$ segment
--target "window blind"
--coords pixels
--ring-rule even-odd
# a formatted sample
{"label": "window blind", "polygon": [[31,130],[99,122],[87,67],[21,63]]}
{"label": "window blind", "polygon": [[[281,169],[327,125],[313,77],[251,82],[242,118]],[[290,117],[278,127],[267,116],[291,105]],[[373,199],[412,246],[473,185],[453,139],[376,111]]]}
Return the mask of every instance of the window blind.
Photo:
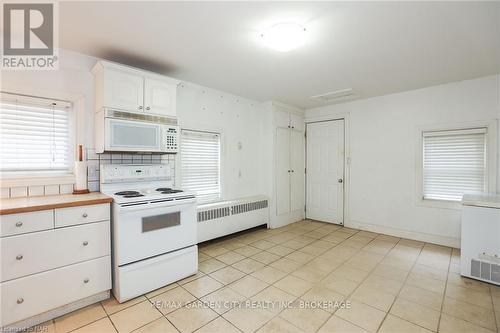
{"label": "window blind", "polygon": [[196,192],[199,202],[205,202],[219,199],[221,195],[220,182],[220,134],[207,132],[188,130],[181,130],[181,162],[182,184],[183,189]]}
{"label": "window blind", "polygon": [[460,201],[464,193],[484,192],[486,188],[486,128],[446,131],[423,132],[423,179],[424,199]]}
{"label": "window blind", "polygon": [[70,123],[70,103],[62,101],[57,101],[2,93],[0,101],[0,168],[1,172],[18,171],[70,171],[73,149],[71,142]]}

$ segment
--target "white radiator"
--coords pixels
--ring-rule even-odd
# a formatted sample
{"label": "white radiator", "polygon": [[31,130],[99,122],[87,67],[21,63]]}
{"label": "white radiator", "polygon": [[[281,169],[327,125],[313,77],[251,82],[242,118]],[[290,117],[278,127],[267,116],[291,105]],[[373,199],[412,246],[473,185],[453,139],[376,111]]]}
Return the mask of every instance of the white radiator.
{"label": "white radiator", "polygon": [[269,221],[269,208],[267,197],[262,196],[251,197],[209,204],[199,205],[197,209],[198,229],[198,242],[202,242],[268,223]]}

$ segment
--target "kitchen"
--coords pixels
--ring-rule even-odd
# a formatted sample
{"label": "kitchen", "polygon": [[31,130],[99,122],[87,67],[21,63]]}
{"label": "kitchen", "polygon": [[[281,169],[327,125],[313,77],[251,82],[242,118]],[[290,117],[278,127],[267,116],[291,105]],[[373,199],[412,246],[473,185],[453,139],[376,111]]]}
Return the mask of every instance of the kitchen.
{"label": "kitchen", "polygon": [[[312,96],[332,89],[323,84],[298,102],[294,88],[269,77],[256,83],[242,67],[223,77],[198,66],[224,66],[210,57],[200,63],[188,55],[195,52],[179,44],[176,62],[190,64],[194,72],[179,70],[158,54],[157,46],[135,37],[144,55],[125,48],[126,38],[118,37],[132,13],[145,8],[144,21],[160,9],[170,12],[171,23],[154,22],[157,27],[183,27],[182,14],[191,18],[199,5],[214,17],[225,8],[251,18],[257,13],[264,15],[268,4],[163,3],[123,3],[115,28],[99,36],[105,22],[100,18],[84,33],[78,30],[93,13],[119,10],[111,3],[59,3],[59,43],[57,70],[2,70],[2,175],[1,179],[2,325],[5,331],[29,328],[60,332],[133,332],[249,331],[343,332],[353,329],[384,332],[415,328],[432,331],[498,329],[498,293],[493,270],[483,282],[460,277],[461,198],[454,202],[417,202],[419,169],[418,144],[431,149],[438,131],[452,130],[469,131],[470,144],[491,156],[483,161],[486,171],[482,192],[498,193],[498,155],[499,81],[498,62],[440,81],[435,78],[405,85],[403,76],[398,90],[340,89],[325,97]],[[245,46],[233,42],[229,35],[217,36],[217,26],[207,30],[213,40],[229,47],[213,50],[219,57],[236,44],[258,57],[269,57],[268,66],[286,63],[285,56],[299,56],[321,36],[311,22],[295,39],[312,38],[288,53],[249,43],[253,39],[240,27]],[[346,12],[359,18],[370,8],[376,17],[393,18],[394,11],[424,10],[425,5],[374,5],[327,3],[309,7],[314,11]],[[458,18],[473,9],[485,22],[484,53],[493,59],[498,47],[494,18],[498,3],[477,5],[449,4]],[[315,158],[341,153],[332,170],[316,171]],[[487,203],[494,220],[498,210],[497,198],[476,198],[463,202],[473,207]],[[247,301],[283,302],[278,309],[249,309]],[[312,310],[300,308],[301,302],[331,301],[335,306]],[[496,263],[488,251],[499,251],[493,247],[474,250],[488,252],[472,260]],[[487,313],[476,319],[474,309],[458,311],[470,303]],[[113,40],[122,50],[105,49],[103,43]],[[443,3],[435,7],[445,18],[448,7]],[[434,302],[430,304],[416,297],[417,290]],[[259,83],[275,92],[258,92]],[[469,186],[463,192],[476,192],[477,186]],[[465,52],[461,64],[469,64]],[[254,70],[262,72],[257,60]],[[184,37],[194,38],[190,30]]]}

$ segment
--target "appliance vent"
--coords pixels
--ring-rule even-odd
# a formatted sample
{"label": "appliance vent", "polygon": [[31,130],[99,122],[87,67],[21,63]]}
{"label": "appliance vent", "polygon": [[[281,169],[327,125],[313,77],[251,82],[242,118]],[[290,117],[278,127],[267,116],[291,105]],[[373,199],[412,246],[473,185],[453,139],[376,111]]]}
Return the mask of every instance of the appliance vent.
{"label": "appliance vent", "polygon": [[268,202],[267,200],[263,200],[261,201],[255,202],[236,205],[232,205],[232,215],[244,213],[250,211],[266,208],[268,207]]}
{"label": "appliance vent", "polygon": [[496,283],[500,283],[500,265],[498,264],[472,259],[471,262],[471,276],[484,280],[491,281]]}
{"label": "appliance vent", "polygon": [[147,122],[158,123],[169,125],[177,125],[178,123],[177,119],[175,118],[161,116],[157,116],[144,114],[139,114],[122,111],[115,110],[111,109],[106,109],[106,113],[105,116],[107,117],[123,119],[143,121]]}
{"label": "appliance vent", "polygon": [[225,217],[230,215],[230,207],[223,207],[219,208],[216,208],[204,211],[198,212],[198,222],[201,222],[219,218]]}
{"label": "appliance vent", "polygon": [[198,222],[202,222],[216,219],[232,215],[240,214],[251,211],[267,208],[268,206],[268,200],[260,200],[258,201],[250,202],[238,204],[230,204],[227,206],[214,208],[210,208],[206,210],[200,211],[197,214]]}
{"label": "appliance vent", "polygon": [[334,102],[342,100],[351,99],[359,96],[359,94],[351,88],[347,89],[344,89],[330,92],[313,96],[310,97],[310,99],[322,102]]}

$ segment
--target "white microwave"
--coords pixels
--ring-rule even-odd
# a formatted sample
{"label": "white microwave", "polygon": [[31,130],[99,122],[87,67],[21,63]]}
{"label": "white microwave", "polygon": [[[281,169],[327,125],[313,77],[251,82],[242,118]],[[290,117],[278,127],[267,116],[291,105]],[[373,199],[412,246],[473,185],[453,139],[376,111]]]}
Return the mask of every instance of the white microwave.
{"label": "white microwave", "polygon": [[179,145],[179,127],[177,124],[177,119],[168,117],[137,114],[109,109],[105,109],[96,115],[96,153],[109,152],[133,152],[166,153],[177,153]]}

